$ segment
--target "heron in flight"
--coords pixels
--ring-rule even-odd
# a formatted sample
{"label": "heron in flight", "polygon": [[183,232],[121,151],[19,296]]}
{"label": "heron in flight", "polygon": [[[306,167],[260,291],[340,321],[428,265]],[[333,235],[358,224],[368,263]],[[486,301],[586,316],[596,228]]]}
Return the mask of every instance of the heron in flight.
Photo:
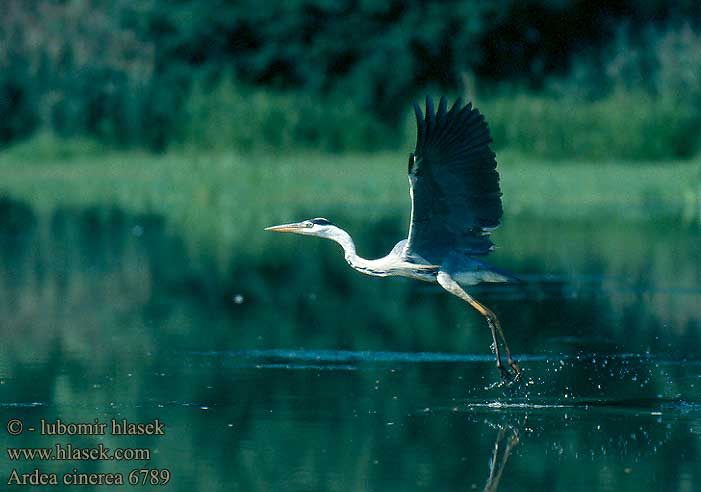
{"label": "heron in flight", "polygon": [[[495,313],[463,289],[481,282],[505,282],[518,280],[513,276],[478,259],[494,249],[489,232],[498,226],[503,213],[495,155],[488,146],[492,141],[485,119],[471,103],[464,106],[459,98],[448,111],[446,98],[442,96],[436,113],[431,97],[427,97],[425,117],[418,105],[414,104],[417,122],[417,139],[415,151],[409,155],[408,170],[412,205],[408,238],[397,243],[386,257],[370,260],[358,256],[351,235],[323,217],[265,228],[270,231],[287,232],[320,237],[335,241],[344,249],[346,262],[355,270],[373,276],[403,276],[436,283],[477,310],[486,320],[491,332],[497,367],[505,381],[517,380],[521,374],[519,366],[512,357],[499,322]],[[498,336],[501,340],[509,368],[503,366]]]}

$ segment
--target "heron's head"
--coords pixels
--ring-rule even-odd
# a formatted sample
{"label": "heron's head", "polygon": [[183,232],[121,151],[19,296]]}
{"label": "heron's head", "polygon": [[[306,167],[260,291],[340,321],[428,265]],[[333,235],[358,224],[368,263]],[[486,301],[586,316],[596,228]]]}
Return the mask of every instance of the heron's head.
{"label": "heron's head", "polygon": [[268,227],[264,230],[276,232],[286,232],[327,238],[332,239],[341,228],[324,218],[313,218],[301,222],[285,224]]}

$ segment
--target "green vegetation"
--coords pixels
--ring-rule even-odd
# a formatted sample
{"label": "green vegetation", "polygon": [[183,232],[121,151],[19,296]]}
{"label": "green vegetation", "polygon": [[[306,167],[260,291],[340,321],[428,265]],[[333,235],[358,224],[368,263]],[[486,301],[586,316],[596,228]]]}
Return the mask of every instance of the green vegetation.
{"label": "green vegetation", "polygon": [[[388,148],[402,142],[406,136],[399,130],[391,130],[370,112],[363,112],[347,98],[335,97],[320,98],[308,93],[290,95],[279,91],[269,91],[242,86],[227,78],[213,85],[196,84],[184,108],[180,126],[184,147],[191,149],[257,151],[298,151],[302,149],[321,149],[329,151]],[[411,106],[406,105],[407,113]]]}
{"label": "green vegetation", "polygon": [[630,0],[614,6],[544,0],[525,3],[508,0],[454,3],[447,7],[441,2],[329,2],[322,0],[258,3],[222,1],[214,8],[206,1],[167,2],[163,0],[77,1],[9,0],[0,23],[0,145],[7,146],[42,132],[62,138],[89,138],[115,148],[141,148],[161,151],[183,148],[243,152],[264,150],[354,152],[403,149],[410,136],[409,103],[425,94],[465,94],[487,113],[498,149],[509,148],[537,158],[668,160],[691,158],[699,151],[701,137],[701,41],[698,26],[678,20],[697,18],[693,1],[669,5]]}
{"label": "green vegetation", "polygon": [[572,96],[554,97],[520,94],[514,96],[480,100],[480,108],[487,116],[497,148],[507,146],[526,155],[550,159],[609,160],[613,157],[618,159],[645,161],[687,158],[694,155],[701,147],[701,113],[694,114],[672,103],[661,102],[643,93],[618,93],[600,100],[585,102]]}
{"label": "green vegetation", "polygon": [[[409,202],[404,164],[405,153],[346,154],[297,153],[290,155],[223,153],[206,155],[187,153],[158,155],[116,152],[65,159],[35,160],[19,149],[0,154],[0,192],[32,203],[40,210],[50,210],[59,205],[89,206],[97,204],[114,205],[131,212],[149,212],[163,215],[174,225],[192,234],[192,239],[216,249],[223,259],[231,249],[253,253],[267,238],[257,232],[267,225],[319,214],[344,223],[391,221],[401,235],[408,215]],[[686,222],[698,222],[701,215],[701,167],[698,161],[634,163],[562,162],[529,159],[512,152],[504,152],[499,155],[506,223],[520,216],[536,216],[544,219],[619,220],[645,220],[674,219]]]}
{"label": "green vegetation", "polygon": [[[521,91],[513,93],[503,92],[470,98],[488,119],[496,150],[511,149],[524,155],[546,159],[582,159],[663,160],[690,158],[701,148],[701,112],[670,100],[661,101],[643,92],[619,92],[591,102],[571,95],[533,94]],[[404,124],[395,129],[389,128],[370,112],[362,112],[347,99],[334,98],[321,100],[305,94],[294,97],[284,93],[242,87],[227,79],[208,89],[198,85],[185,108],[181,134],[185,148],[251,151],[279,151],[294,152],[304,148],[338,152],[371,149],[396,150],[414,145],[416,124],[414,114],[409,104],[404,107]]]}

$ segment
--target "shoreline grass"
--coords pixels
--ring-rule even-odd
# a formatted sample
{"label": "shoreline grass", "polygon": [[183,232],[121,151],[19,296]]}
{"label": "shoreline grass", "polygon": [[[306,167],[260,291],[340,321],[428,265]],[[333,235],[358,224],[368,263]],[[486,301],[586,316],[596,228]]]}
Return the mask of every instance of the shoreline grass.
{"label": "shoreline grass", "polygon": [[[162,215],[174,226],[185,230],[199,246],[208,245],[222,254],[234,244],[252,252],[262,245],[262,234],[252,234],[266,225],[320,215],[342,222],[389,222],[407,224],[410,205],[403,153],[342,154],[294,153],[290,155],[221,153],[217,154],[171,153],[156,155],[139,152],[108,151],[100,155],[93,153],[28,161],[28,157],[7,152],[0,155],[0,194],[26,201],[40,212],[49,212],[57,206],[116,206],[135,213],[154,213]],[[698,224],[701,220],[701,161],[632,162],[552,161],[528,158],[512,152],[501,152],[498,157],[504,196],[505,224],[522,216],[554,221],[677,221],[681,224]]]}

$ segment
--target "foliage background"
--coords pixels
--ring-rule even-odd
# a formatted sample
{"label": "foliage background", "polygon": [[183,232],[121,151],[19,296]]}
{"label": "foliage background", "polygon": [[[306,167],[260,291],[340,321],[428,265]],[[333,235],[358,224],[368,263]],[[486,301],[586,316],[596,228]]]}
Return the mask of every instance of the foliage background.
{"label": "foliage background", "polygon": [[405,148],[411,141],[409,102],[429,93],[463,94],[476,101],[488,116],[497,145],[544,157],[688,158],[698,152],[701,123],[701,6],[695,1],[672,2],[629,0],[585,2],[561,0],[514,1],[437,1],[307,0],[258,2],[235,0],[5,0],[0,20],[0,144],[6,146],[42,133],[61,138],[90,139],[115,147],[140,147],[158,151],[176,147],[252,150],[271,148],[310,148],[337,151]]}

